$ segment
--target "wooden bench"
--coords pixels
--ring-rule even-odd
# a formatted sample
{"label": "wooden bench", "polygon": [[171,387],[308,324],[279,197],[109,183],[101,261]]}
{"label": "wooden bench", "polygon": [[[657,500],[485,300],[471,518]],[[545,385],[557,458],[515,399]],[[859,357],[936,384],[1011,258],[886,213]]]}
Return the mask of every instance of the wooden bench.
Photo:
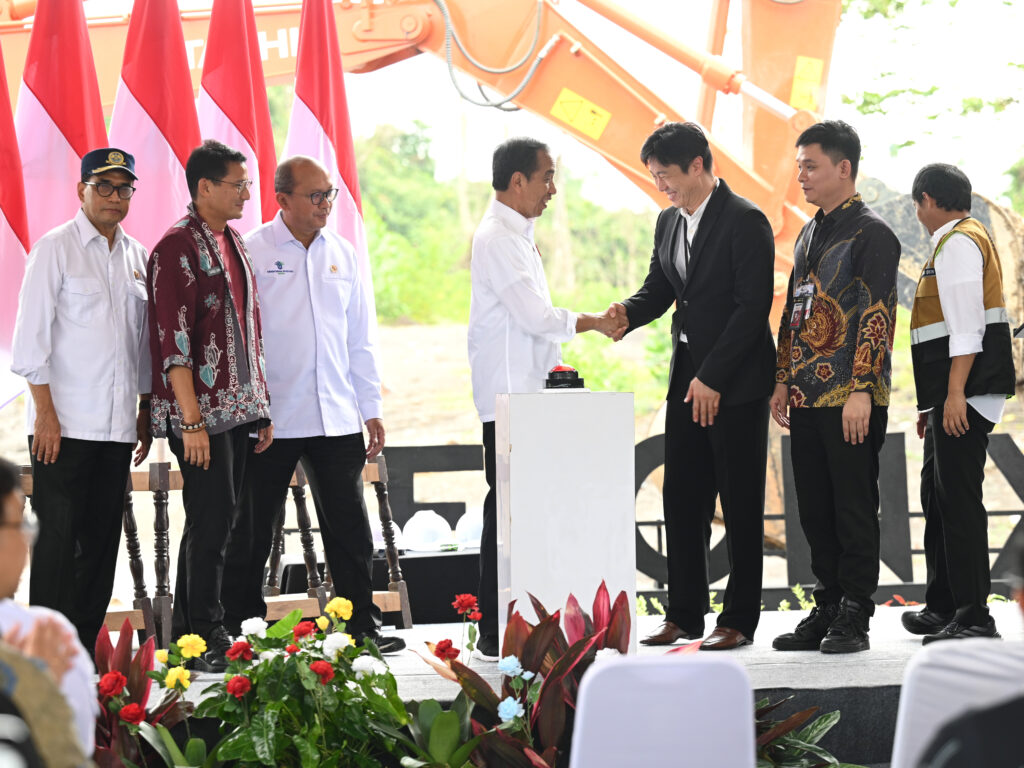
{"label": "wooden bench", "polygon": [[[181,473],[166,462],[149,464],[148,470],[132,471],[125,495],[123,526],[134,590],[132,609],[112,604],[106,615],[105,624],[111,630],[119,630],[126,616],[142,638],[155,634],[159,648],[167,648],[171,640],[171,620],[173,600],[170,586],[169,519],[168,508],[170,491],[180,491],[183,487]],[[307,616],[320,615],[333,589],[329,577],[322,581],[319,577],[310,521],[305,498],[306,476],[299,465],[292,479],[291,487],[300,527],[300,536],[309,585],[306,595],[281,595],[278,577],[280,560],[284,550],[283,507],[276,526],[268,582],[264,588],[268,605],[267,619],[277,619],[299,606]],[[389,567],[389,590],[375,592],[373,598],[382,611],[400,613],[399,627],[408,627],[412,625],[407,589],[400,568],[387,489],[387,468],[382,454],[364,467],[363,480],[374,485],[386,545],[385,552]],[[132,498],[133,491],[152,492],[154,503],[154,551],[155,589],[151,599],[145,581],[144,568]],[[30,498],[33,488],[31,466],[22,466],[22,491]]]}

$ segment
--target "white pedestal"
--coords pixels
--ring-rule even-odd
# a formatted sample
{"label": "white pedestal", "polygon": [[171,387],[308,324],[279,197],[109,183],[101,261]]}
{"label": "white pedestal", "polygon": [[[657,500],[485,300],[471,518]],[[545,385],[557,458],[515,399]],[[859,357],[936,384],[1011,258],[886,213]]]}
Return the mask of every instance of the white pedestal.
{"label": "white pedestal", "polygon": [[516,599],[516,607],[531,624],[537,621],[526,592],[534,594],[549,611],[562,610],[571,592],[588,614],[592,614],[593,600],[601,581],[605,580],[612,602],[621,590],[627,591],[631,618],[630,650],[636,652],[636,573],[634,475],[634,417],[632,393],[597,393],[578,390],[559,390],[533,394],[498,394],[495,426],[498,527],[499,631],[504,636],[509,601]]}

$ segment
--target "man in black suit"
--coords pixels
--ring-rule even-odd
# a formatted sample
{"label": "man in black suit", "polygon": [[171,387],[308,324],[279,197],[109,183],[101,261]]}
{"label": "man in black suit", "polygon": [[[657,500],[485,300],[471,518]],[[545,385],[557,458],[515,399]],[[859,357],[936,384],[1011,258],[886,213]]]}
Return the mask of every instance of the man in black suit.
{"label": "man in black suit", "polygon": [[773,298],[774,237],[767,218],[753,203],[733,193],[724,180],[713,175],[710,146],[701,128],[693,123],[669,123],[657,129],[644,143],[640,157],[671,204],[659,214],[649,272],[639,292],[609,310],[622,319],[620,335],[657,319],[676,301],[672,322],[673,353],[670,369],[665,436],[664,512],[668,563],[668,611],[662,628],[640,642],[649,645],[666,645],[703,636],[705,614],[709,612],[708,565],[711,526],[717,498],[721,500],[731,572],[716,630],[701,643],[702,650],[726,650],[751,643],[760,616],[764,506],[769,398],[774,380],[774,348],[768,320]]}

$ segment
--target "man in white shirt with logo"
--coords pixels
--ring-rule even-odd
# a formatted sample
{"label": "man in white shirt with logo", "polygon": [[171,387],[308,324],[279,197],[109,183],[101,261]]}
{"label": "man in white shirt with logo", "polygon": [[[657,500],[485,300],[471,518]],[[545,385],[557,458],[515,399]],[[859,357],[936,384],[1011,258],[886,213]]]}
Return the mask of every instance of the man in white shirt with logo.
{"label": "man in white shirt with logo", "polygon": [[554,163],[547,145],[529,138],[511,138],[499,146],[492,157],[492,184],[496,195],[474,235],[471,264],[472,293],[468,333],[468,351],[475,403],[483,428],[485,474],[489,489],[484,502],[480,562],[479,607],[482,614],[477,652],[486,659],[498,658],[496,507],[495,486],[495,398],[498,393],[534,392],[542,389],[547,372],[562,361],[560,345],[579,333],[596,329],[609,336],[620,327],[622,321],[603,315],[577,313],[553,306],[539,252],[534,242],[534,220],[539,217],[555,192]]}
{"label": "man in white shirt with logo", "polygon": [[[254,266],[261,306],[268,389],[271,394],[271,415],[275,428],[274,441],[266,451],[249,457],[242,510],[232,532],[222,590],[226,626],[237,634],[241,620],[266,614],[262,588],[263,567],[270,553],[275,519],[282,507],[294,469],[300,459],[310,483],[326,558],[337,595],[351,600],[354,609],[346,630],[358,640],[372,639],[383,653],[404,649],[404,640],[380,635],[381,612],[371,599],[372,536],[362,492],[361,472],[367,459],[380,454],[385,442],[380,385],[368,308],[353,246],[326,226],[336,193],[326,169],[312,158],[297,156],[281,162],[275,174],[275,193],[281,210],[274,219],[249,233],[245,238]],[[370,442],[364,443],[363,422]]]}
{"label": "man in white shirt with logo", "polygon": [[137,443],[136,466],[149,454],[150,359],[148,337],[145,249],[119,226],[128,213],[136,179],[133,156],[114,147],[89,151],[82,159],[78,196],[83,206],[73,219],[43,235],[30,252],[20,296],[13,343],[11,370],[27,380],[31,395],[27,404],[27,429],[33,469],[33,507],[40,521],[39,539],[32,552],[29,603],[58,610],[72,621],[84,646],[92,651],[112,593],[132,448]]}

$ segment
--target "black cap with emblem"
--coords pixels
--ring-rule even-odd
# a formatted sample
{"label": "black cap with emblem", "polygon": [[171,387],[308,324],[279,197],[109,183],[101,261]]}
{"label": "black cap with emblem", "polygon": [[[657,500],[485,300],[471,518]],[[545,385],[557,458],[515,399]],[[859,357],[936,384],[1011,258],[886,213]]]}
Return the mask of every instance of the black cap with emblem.
{"label": "black cap with emblem", "polygon": [[118,149],[109,147],[90,151],[83,156],[81,164],[81,175],[82,181],[86,181],[95,174],[113,170],[120,170],[126,172],[134,179],[139,179],[135,172],[135,161],[133,155]]}

